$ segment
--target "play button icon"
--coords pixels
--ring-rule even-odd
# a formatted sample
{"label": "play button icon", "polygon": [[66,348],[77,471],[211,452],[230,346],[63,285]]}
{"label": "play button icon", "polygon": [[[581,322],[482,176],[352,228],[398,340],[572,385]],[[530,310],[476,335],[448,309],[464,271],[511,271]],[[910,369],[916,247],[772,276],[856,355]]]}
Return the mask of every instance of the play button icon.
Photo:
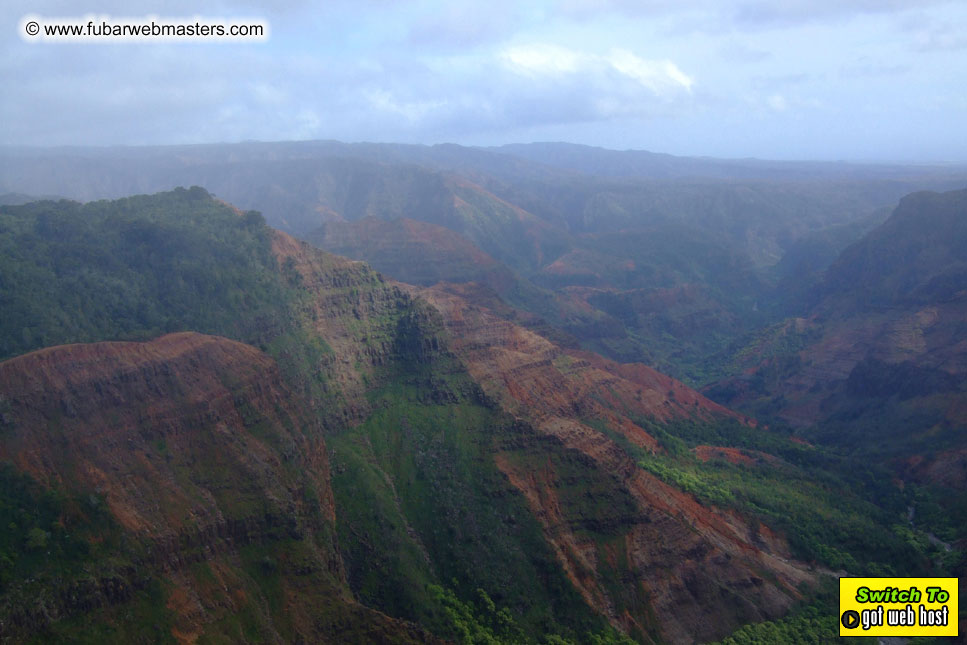
{"label": "play button icon", "polygon": [[854,629],[859,626],[860,620],[860,616],[858,612],[853,610],[849,610],[842,613],[841,622],[844,628],[849,629]]}

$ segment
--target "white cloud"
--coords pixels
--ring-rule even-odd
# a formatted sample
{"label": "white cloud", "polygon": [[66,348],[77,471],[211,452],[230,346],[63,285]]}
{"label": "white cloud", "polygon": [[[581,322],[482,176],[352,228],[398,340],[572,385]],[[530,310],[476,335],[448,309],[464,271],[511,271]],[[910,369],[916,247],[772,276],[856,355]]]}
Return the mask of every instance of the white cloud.
{"label": "white cloud", "polygon": [[590,61],[588,57],[559,46],[544,44],[511,47],[504,50],[499,57],[514,71],[530,76],[562,75],[576,72]]}
{"label": "white cloud", "polygon": [[611,66],[621,73],[636,80],[656,94],[661,95],[682,89],[690,91],[694,82],[692,78],[683,73],[676,64],[668,60],[655,61],[643,59],[626,50],[614,50],[607,59]]}
{"label": "white cloud", "polygon": [[427,117],[437,110],[445,106],[447,102],[440,100],[409,100],[403,99],[384,89],[372,89],[363,94],[371,106],[381,112],[404,118],[411,123],[416,123]]}
{"label": "white cloud", "polygon": [[276,86],[265,82],[258,82],[251,85],[251,90],[257,103],[270,106],[277,106],[284,105],[288,100],[288,94]]}
{"label": "white cloud", "polygon": [[[556,45],[537,44],[511,47],[501,52],[500,58],[511,71],[534,78],[563,79],[585,76],[594,77],[600,87],[607,76],[616,76],[620,82],[630,81],[646,89],[658,97],[672,97],[682,92],[690,92],[695,81],[670,60],[650,60],[642,58],[625,49],[615,49],[605,55],[601,55],[572,50]],[[599,102],[607,102],[607,97],[599,97]]]}

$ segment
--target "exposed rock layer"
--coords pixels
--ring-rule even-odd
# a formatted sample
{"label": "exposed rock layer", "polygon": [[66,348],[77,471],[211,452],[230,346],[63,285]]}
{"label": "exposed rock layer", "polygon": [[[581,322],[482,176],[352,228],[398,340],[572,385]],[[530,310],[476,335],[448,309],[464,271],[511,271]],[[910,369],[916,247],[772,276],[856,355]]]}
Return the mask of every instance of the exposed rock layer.
{"label": "exposed rock layer", "polygon": [[[508,453],[497,453],[497,464],[526,497],[571,580],[588,602],[625,630],[673,642],[693,642],[714,639],[745,622],[779,617],[799,598],[798,585],[815,580],[813,572],[791,560],[785,542],[763,525],[750,524],[732,513],[705,506],[638,467],[618,439],[649,451],[661,450],[658,442],[639,424],[677,419],[709,420],[736,415],[676,381],[642,365],[620,365],[588,353],[562,349],[540,336],[502,319],[472,301],[474,285],[439,285],[419,292],[442,312],[454,349],[486,393],[507,410],[590,459],[597,469],[610,475],[634,499],[635,513],[621,519],[620,538],[606,545],[598,544],[567,518],[571,512],[555,491],[559,477],[550,463],[536,470]],[[657,618],[657,627],[643,618],[651,611]]]}
{"label": "exposed rock layer", "polygon": [[[367,642],[361,634],[404,642],[425,642],[429,637],[419,629],[357,605],[348,592],[334,540],[334,508],[322,428],[282,380],[274,361],[254,348],[227,339],[181,332],[146,343],[101,343],[48,348],[0,363],[0,391],[5,399],[0,457],[51,489],[101,496],[119,525],[140,544],[135,562],[110,578],[100,578],[95,567],[86,578],[43,593],[58,600],[44,603],[42,615],[31,610],[29,597],[22,606],[5,609],[7,636],[45,629],[49,621],[80,613],[93,621],[103,620],[112,605],[127,602],[149,577],[162,577],[170,589],[168,604],[174,636],[187,643],[206,633],[238,638],[225,624],[242,616],[253,622],[248,640],[339,640]],[[260,556],[257,566],[270,567],[280,587],[264,587],[253,573],[251,558]]]}

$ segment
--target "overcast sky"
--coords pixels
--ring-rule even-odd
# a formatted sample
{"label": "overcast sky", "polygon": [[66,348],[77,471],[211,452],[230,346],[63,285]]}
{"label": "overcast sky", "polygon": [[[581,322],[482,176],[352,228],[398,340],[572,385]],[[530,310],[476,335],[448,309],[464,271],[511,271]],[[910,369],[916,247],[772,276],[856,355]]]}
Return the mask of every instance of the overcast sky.
{"label": "overcast sky", "polygon": [[[125,2],[57,2],[6,0],[0,10],[4,25],[0,43],[0,144],[145,144],[308,139],[493,145],[512,142],[561,141],[689,155],[782,159],[967,161],[967,3],[963,0],[640,0],[450,1],[330,0],[318,3],[278,0],[267,3]],[[21,37],[21,19],[28,14],[47,17],[105,14],[115,17],[253,17],[269,24],[268,41],[243,43],[91,44],[27,42]]]}

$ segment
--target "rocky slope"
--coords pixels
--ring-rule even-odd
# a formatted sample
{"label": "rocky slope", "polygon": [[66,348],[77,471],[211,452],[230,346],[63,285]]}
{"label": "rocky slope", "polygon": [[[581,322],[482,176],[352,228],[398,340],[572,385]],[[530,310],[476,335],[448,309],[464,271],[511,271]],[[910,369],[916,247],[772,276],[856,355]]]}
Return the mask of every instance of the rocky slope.
{"label": "rocky slope", "polygon": [[[335,541],[335,511],[326,450],[319,423],[285,384],[274,360],[252,347],[218,337],[179,332],[147,343],[104,343],[50,347],[0,363],[0,385],[4,408],[0,458],[49,490],[76,499],[106,504],[110,528],[88,532],[90,561],[78,571],[39,567],[30,578],[4,587],[3,636],[16,639],[28,634],[61,637],[102,631],[114,640],[133,627],[125,622],[146,586],[162,584],[165,602],[158,619],[179,642],[222,637],[236,641],[370,641],[425,642],[428,634],[358,605],[349,592]],[[91,509],[67,502],[52,533],[87,532]],[[121,550],[98,554],[96,544],[115,532],[123,536]]]}
{"label": "rocky slope", "polygon": [[[329,255],[268,228],[257,214],[242,214],[216,202],[201,188],[84,206],[64,202],[37,204],[0,213],[0,240],[11,249],[30,246],[30,253],[12,253],[3,260],[24,278],[17,290],[0,293],[14,321],[31,319],[29,294],[46,284],[46,310],[8,351],[56,339],[153,336],[155,328],[204,326],[263,347],[277,362],[241,369],[238,380],[280,377],[302,412],[279,417],[285,434],[279,439],[254,415],[256,439],[282,452],[276,460],[245,434],[233,449],[253,457],[225,464],[214,437],[184,449],[176,466],[213,483],[214,491],[166,475],[144,475],[174,442],[155,429],[133,393],[108,406],[89,396],[93,411],[103,407],[112,413],[104,426],[124,418],[156,440],[147,454],[129,458],[113,485],[125,490],[126,479],[145,479],[143,504],[118,506],[129,524],[119,523],[112,511],[102,518],[115,542],[127,544],[117,578],[124,588],[151,590],[136,611],[104,609],[130,617],[107,639],[118,641],[148,623],[161,635],[173,633],[168,615],[144,616],[148,609],[193,603],[196,585],[189,580],[177,594],[155,570],[144,566],[149,535],[132,539],[130,527],[141,524],[161,533],[172,513],[201,518],[196,550],[217,551],[217,521],[229,511],[284,517],[278,540],[249,548],[213,573],[210,566],[190,573],[206,583],[215,607],[226,606],[220,594],[238,587],[257,607],[218,613],[210,630],[233,640],[298,640],[304,634],[340,633],[337,643],[380,628],[380,613],[371,621],[356,599],[393,615],[416,620],[444,637],[457,635],[466,625],[448,611],[478,597],[478,588],[510,612],[496,624],[532,641],[542,632],[582,638],[607,626],[569,585],[521,495],[514,495],[489,455],[492,443],[515,432],[512,422],[482,400],[478,388],[445,348],[439,316],[365,265]],[[63,513],[57,507],[25,524],[0,553],[4,586],[2,624],[27,624],[32,598],[17,590],[27,583],[51,524]],[[11,486],[22,488],[24,502],[0,507],[18,526],[31,501],[58,493],[52,486],[65,477],[115,476],[110,466],[95,466],[74,474],[70,452],[54,459],[38,447],[36,460],[49,468],[30,470],[31,461],[10,468]],[[182,404],[190,416],[219,391],[202,390],[200,403],[188,398],[192,387],[150,375],[145,380],[173,427]],[[303,489],[325,540],[316,548],[336,570],[317,566],[318,557],[286,530]],[[84,600],[76,617],[41,607],[43,622],[56,634],[117,623]],[[299,474],[324,434],[332,450],[333,470],[321,466],[310,474],[328,483],[314,494]],[[319,614],[307,628],[270,613],[301,616],[283,601],[290,596]],[[58,416],[64,397],[70,410],[78,407],[69,389],[36,404]],[[244,468],[265,468],[268,459],[290,477],[262,482]],[[33,591],[42,596],[60,588],[55,569]],[[210,435],[223,431],[214,414],[197,422]],[[93,561],[76,575],[87,575],[108,557],[95,549]],[[334,578],[310,580],[303,595],[301,570]],[[189,635],[209,627],[191,623],[174,631]],[[244,421],[252,413],[243,397],[236,402]],[[225,285],[204,298],[197,286]],[[297,548],[293,567],[283,566],[289,548]],[[70,354],[57,353],[52,362],[71,365]],[[248,620],[256,609],[272,621]],[[64,557],[65,568],[88,560]],[[127,580],[139,571],[141,588]],[[89,543],[104,544],[106,539],[96,533]],[[31,436],[35,420],[26,424],[24,436]],[[15,447],[4,454],[33,454]],[[249,579],[266,590],[244,587]],[[167,374],[164,360],[154,371]],[[123,358],[112,367],[125,371]],[[4,419],[17,419],[4,407]]]}
{"label": "rocky slope", "polygon": [[[369,297],[354,301],[352,320],[370,321],[365,339],[356,338],[346,320],[347,307],[336,294],[328,270],[342,261],[319,254],[278,232],[272,245],[282,264],[293,266],[318,305],[308,317],[338,355],[352,356],[354,379],[381,366],[372,357],[393,357],[393,344],[376,344],[372,353],[359,353],[379,337],[376,313],[386,311],[378,294],[386,292],[427,300],[442,314],[443,328],[419,343],[420,362],[435,364],[429,385],[442,409],[469,402],[497,424],[488,429],[465,424],[465,434],[488,433],[476,458],[489,461],[483,468],[504,474],[517,494],[494,490],[509,511],[518,494],[537,518],[557,562],[585,601],[624,631],[654,642],[694,642],[720,636],[748,621],[779,617],[801,598],[799,584],[813,582],[816,576],[800,564],[791,564],[787,545],[766,527],[705,506],[637,467],[633,457],[605,433],[587,425],[602,423],[620,438],[648,451],[660,449],[654,438],[632,419],[661,423],[671,419],[706,419],[737,416],[676,381],[642,365],[620,365],[579,350],[564,351],[542,337],[461,299],[491,294],[484,287],[448,285],[422,291],[400,284],[374,288]],[[389,481],[398,519],[407,528],[394,548],[434,561],[441,556],[423,519],[406,514],[406,470],[397,463],[411,456],[382,454],[380,444],[406,445],[415,439],[400,436],[396,424],[412,425],[405,415],[378,429],[364,422],[365,432],[351,432],[332,439],[349,467],[358,456],[375,463],[382,481]],[[378,607],[390,601],[385,583],[373,588],[361,569],[358,592],[370,595]],[[452,351],[459,357],[487,399],[481,399],[445,356]],[[346,553],[352,570],[360,557],[384,559],[383,555],[355,546]],[[435,448],[413,428],[417,436],[410,450],[418,454]],[[510,427],[486,408],[509,413],[522,422]],[[421,328],[432,331],[436,323],[431,312],[420,312]],[[346,519],[356,540],[365,532],[361,520]],[[350,439],[354,435],[370,444],[360,454]],[[344,381],[345,393],[361,385],[361,381]],[[374,407],[399,405],[393,397]],[[467,482],[451,481],[447,487],[465,487]],[[493,485],[479,480],[474,486],[488,488]],[[383,495],[372,492],[375,505]],[[442,460],[461,459],[444,453]]]}
{"label": "rocky slope", "polygon": [[[570,579],[590,604],[628,631],[672,642],[701,641],[716,637],[723,627],[782,615],[799,597],[798,586],[815,580],[815,574],[789,559],[788,547],[764,525],[747,522],[735,514],[704,506],[637,466],[627,444],[652,453],[662,448],[642,425],[678,418],[705,419],[735,415],[672,379],[642,365],[620,365],[586,352],[566,350],[474,303],[473,285],[439,285],[418,292],[442,313],[455,350],[484,391],[508,411],[532,424],[540,433],[587,457],[595,469],[614,478],[612,484],[630,499],[633,511],[620,518],[591,512],[578,523],[569,520],[570,510],[560,496],[562,474],[549,462],[534,461],[512,451],[499,451],[494,458],[515,487],[523,492]],[[618,522],[613,534],[602,540],[586,533],[588,524]],[[643,620],[645,615],[656,615],[658,626]]]}
{"label": "rocky slope", "polygon": [[[642,642],[694,642],[718,638],[745,623],[785,615],[814,588],[816,573],[791,556],[802,508],[835,535],[806,536],[824,548],[849,540],[858,552],[878,526],[865,506],[858,520],[835,503],[845,496],[836,481],[801,468],[821,458],[644,365],[620,364],[583,351],[531,315],[509,307],[487,286],[440,284],[426,290],[388,281],[365,264],[331,255],[269,228],[256,213],[238,213],[198,188],[102,204],[43,203],[0,210],[1,263],[22,281],[0,284],[8,353],[54,343],[115,338],[157,338],[149,342],[74,344],[32,351],[0,363],[0,461],[4,461],[0,519],[17,530],[0,538],[0,624],[17,640],[35,628],[54,638],[93,633],[103,640],[384,641],[391,630],[402,641],[484,634],[504,642],[540,642],[552,634],[574,642],[617,638],[615,628]],[[199,329],[209,332],[160,335],[161,331]]]}
{"label": "rocky slope", "polygon": [[446,228],[412,219],[386,220],[375,218],[366,218],[353,222],[329,222],[302,237],[311,243],[334,254],[355,259],[366,260],[380,272],[409,284],[431,285],[442,280],[454,282],[482,282],[499,292],[508,289],[515,280],[514,273],[460,235]]}
{"label": "rocky slope", "polygon": [[885,223],[844,251],[827,272],[808,315],[787,321],[765,332],[740,354],[739,364],[746,373],[707,390],[720,401],[752,410],[768,410],[770,415],[802,429],[822,425],[821,439],[887,458],[929,451],[962,449],[967,412],[964,401],[967,384],[967,343],[963,334],[967,310],[967,190],[944,193],[919,193],[905,197]]}

